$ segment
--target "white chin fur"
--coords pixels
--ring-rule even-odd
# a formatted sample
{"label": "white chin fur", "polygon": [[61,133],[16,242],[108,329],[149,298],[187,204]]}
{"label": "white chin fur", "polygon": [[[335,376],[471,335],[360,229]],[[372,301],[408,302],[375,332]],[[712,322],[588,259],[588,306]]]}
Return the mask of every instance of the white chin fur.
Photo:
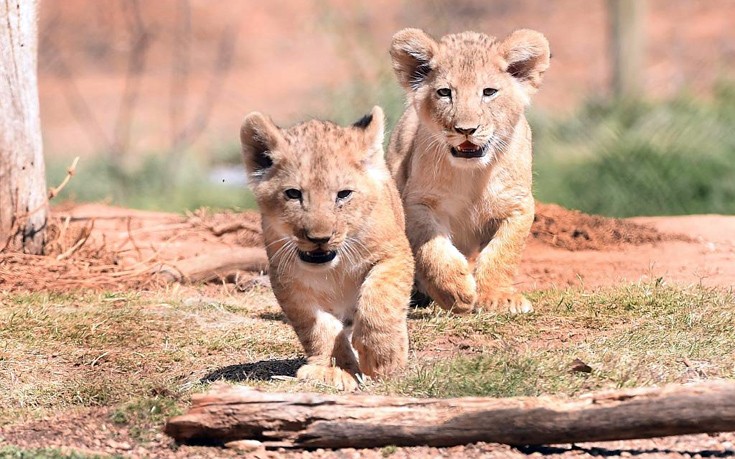
{"label": "white chin fur", "polygon": [[448,150],[447,155],[449,159],[449,163],[454,167],[462,169],[475,169],[484,167],[488,165],[491,161],[494,153],[489,149],[484,156],[476,158],[460,158],[453,156]]}
{"label": "white chin fur", "polygon": [[319,273],[323,273],[335,268],[339,265],[341,257],[338,252],[334,259],[326,263],[317,264],[311,263],[306,262],[300,259],[298,259],[299,266],[306,271],[310,272]]}

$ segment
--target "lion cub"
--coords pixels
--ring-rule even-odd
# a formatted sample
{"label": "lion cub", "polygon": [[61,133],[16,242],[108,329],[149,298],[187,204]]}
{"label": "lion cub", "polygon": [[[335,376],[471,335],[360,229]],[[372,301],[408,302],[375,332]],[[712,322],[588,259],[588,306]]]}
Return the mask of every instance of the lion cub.
{"label": "lion cub", "polygon": [[250,184],[262,214],[262,226],[270,265],[269,274],[275,295],[307,354],[307,364],[298,369],[297,378],[320,381],[343,389],[356,389],[358,372],[373,377],[386,375],[403,366],[407,358],[408,339],[406,317],[413,280],[414,263],[404,227],[404,216],[398,192],[385,164],[383,149],[384,117],[382,109],[375,107],[370,114],[350,127],[341,127],[329,122],[312,120],[287,129],[280,129],[268,118],[257,112],[247,115],[241,129],[242,150]]}
{"label": "lion cub", "polygon": [[543,34],[530,30],[518,30],[503,40],[473,32],[448,35],[437,41],[419,29],[404,29],[394,35],[390,52],[397,79],[407,92],[408,106],[393,132],[387,158],[389,167],[401,193],[407,220],[407,232],[416,260],[418,288],[445,309],[465,313],[477,307],[515,312],[532,312],[532,304],[514,289],[513,280],[533,219],[531,132],[524,115],[525,107],[539,87],[550,60],[549,44]]}

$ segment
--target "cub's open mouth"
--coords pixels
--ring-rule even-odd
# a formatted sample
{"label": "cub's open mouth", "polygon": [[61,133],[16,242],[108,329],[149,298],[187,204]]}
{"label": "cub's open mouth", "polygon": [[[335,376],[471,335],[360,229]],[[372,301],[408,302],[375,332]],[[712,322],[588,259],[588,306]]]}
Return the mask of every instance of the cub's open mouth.
{"label": "cub's open mouth", "polygon": [[300,251],[298,252],[299,258],[303,261],[307,263],[320,264],[327,263],[331,261],[336,257],[337,253],[336,251],[331,251],[315,250],[313,251],[305,251],[307,252]]}
{"label": "cub's open mouth", "polygon": [[469,158],[479,158],[484,156],[488,148],[488,144],[481,146],[475,145],[473,142],[465,141],[457,147],[451,147],[451,153],[454,157],[471,159]]}

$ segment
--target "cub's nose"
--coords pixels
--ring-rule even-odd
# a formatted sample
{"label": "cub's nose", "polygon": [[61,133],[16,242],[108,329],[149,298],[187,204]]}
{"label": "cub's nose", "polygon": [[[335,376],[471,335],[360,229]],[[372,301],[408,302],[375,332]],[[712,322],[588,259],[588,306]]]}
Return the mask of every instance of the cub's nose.
{"label": "cub's nose", "polygon": [[464,135],[472,135],[477,130],[477,126],[468,128],[469,127],[454,126],[454,130],[458,133]]}
{"label": "cub's nose", "polygon": [[326,235],[312,234],[306,233],[306,239],[311,242],[315,244],[325,244],[329,242],[331,240],[332,234]]}

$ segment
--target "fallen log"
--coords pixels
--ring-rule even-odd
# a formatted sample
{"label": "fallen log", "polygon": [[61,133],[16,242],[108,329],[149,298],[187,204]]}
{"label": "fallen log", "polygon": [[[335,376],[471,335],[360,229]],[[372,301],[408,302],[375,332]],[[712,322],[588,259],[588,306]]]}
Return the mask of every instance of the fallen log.
{"label": "fallen log", "polygon": [[266,393],[240,386],[218,386],[208,393],[192,395],[192,408],[186,414],[170,419],[163,430],[180,443],[221,445],[231,441],[247,439],[260,441],[267,447],[303,448],[380,447],[390,445],[447,447],[483,441],[515,445],[534,445],[646,438],[686,434],[735,431],[735,382],[713,381],[689,385],[671,385],[660,388],[644,388],[594,393],[571,399],[549,397],[426,399],[357,395],[327,395],[303,393]]}
{"label": "fallen log", "polygon": [[170,282],[205,282],[214,280],[225,279],[235,276],[239,272],[267,272],[268,266],[268,259],[264,249],[257,247],[242,247],[222,250],[207,254],[159,265],[154,269],[154,273],[161,276]]}

